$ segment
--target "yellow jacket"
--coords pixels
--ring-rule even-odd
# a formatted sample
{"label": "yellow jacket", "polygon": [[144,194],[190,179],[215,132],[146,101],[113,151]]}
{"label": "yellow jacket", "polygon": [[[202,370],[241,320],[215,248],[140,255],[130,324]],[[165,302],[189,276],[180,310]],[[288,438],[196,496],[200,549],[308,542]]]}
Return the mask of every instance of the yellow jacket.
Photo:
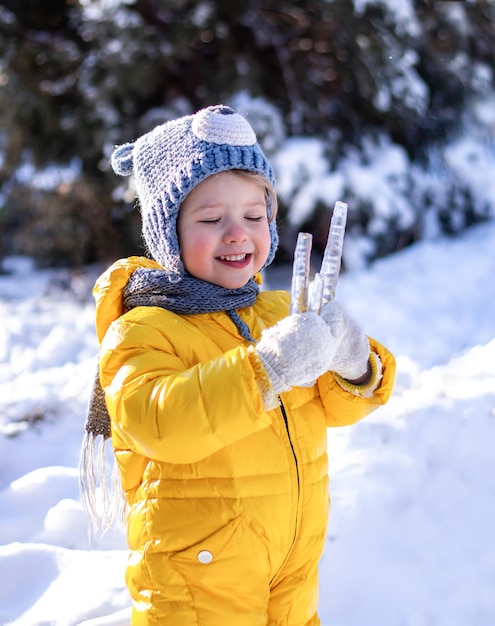
{"label": "yellow jacket", "polygon": [[[303,581],[312,577],[324,545],[329,507],[326,427],[353,424],[387,401],[392,390],[395,368],[393,356],[376,341],[369,341],[383,362],[383,380],[371,398],[357,397],[341,389],[330,372],[319,378],[313,387],[293,389],[280,395],[281,407],[265,412],[255,363],[246,344],[225,312],[181,316],[159,307],[138,307],[125,313],[122,308],[122,290],[136,267],[160,267],[152,261],[136,256],[115,263],[97,282],[94,291],[97,307],[97,334],[101,343],[100,376],[112,422],[112,440],[128,505],[128,542],[131,552],[126,579],[134,603],[133,624],[214,625],[318,624],[314,580],[309,598],[270,609],[270,595],[286,577],[290,565],[293,591],[300,588],[302,596],[308,595]],[[288,314],[289,296],[283,291],[261,292],[253,306],[237,311],[257,340],[263,330]],[[222,612],[228,597],[235,605],[233,616]],[[277,610],[285,613],[278,622]]]}

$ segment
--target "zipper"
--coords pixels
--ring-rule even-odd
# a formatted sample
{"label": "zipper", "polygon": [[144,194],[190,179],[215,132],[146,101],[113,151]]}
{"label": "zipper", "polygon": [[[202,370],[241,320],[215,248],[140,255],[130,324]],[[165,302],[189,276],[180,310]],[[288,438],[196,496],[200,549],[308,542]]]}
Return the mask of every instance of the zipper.
{"label": "zipper", "polygon": [[291,553],[297,534],[299,518],[300,494],[300,479],[298,462],[293,443],[291,438],[287,414],[283,403],[279,395],[278,398],[279,404],[284,421],[288,439],[292,452],[296,471],[297,489],[297,496],[296,517],[292,542],[282,563],[270,582],[273,583],[277,578],[280,572],[283,568]]}
{"label": "zipper", "polygon": [[290,433],[288,420],[284,405],[279,395],[278,398],[285,425],[288,438],[291,448],[294,459],[296,470],[297,481],[298,489],[298,502],[299,500],[300,484],[298,462],[297,458],[292,441]]}

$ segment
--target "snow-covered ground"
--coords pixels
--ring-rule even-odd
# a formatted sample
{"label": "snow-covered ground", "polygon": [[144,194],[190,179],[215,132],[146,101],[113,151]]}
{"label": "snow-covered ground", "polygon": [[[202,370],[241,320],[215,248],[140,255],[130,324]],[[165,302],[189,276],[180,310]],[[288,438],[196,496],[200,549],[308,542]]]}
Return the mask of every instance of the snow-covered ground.
{"label": "snow-covered ground", "polygon": [[[495,622],[495,453],[495,222],[476,227],[455,240],[440,239],[421,243],[374,264],[371,268],[341,275],[337,296],[368,333],[387,345],[398,358],[397,386],[389,404],[356,426],[329,431],[332,509],[326,549],[321,564],[320,612],[323,626],[493,626]],[[0,277],[0,624],[14,626],[123,626],[129,624],[129,601],[123,580],[127,554],[123,532],[113,529],[90,548],[79,498],[77,468],[87,399],[95,368],[96,343],[90,289],[99,268],[75,274],[67,271],[33,271],[26,259],[11,259],[7,265],[13,272]],[[265,277],[269,287],[285,282],[288,272],[277,268]]]}

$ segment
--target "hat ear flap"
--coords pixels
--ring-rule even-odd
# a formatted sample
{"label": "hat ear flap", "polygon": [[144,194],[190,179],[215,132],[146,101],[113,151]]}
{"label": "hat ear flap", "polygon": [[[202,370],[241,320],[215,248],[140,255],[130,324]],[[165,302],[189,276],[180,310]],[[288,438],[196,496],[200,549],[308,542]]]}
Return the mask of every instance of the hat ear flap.
{"label": "hat ear flap", "polygon": [[116,174],[122,176],[130,176],[133,171],[133,155],[134,143],[126,143],[116,148],[111,157],[111,166]]}

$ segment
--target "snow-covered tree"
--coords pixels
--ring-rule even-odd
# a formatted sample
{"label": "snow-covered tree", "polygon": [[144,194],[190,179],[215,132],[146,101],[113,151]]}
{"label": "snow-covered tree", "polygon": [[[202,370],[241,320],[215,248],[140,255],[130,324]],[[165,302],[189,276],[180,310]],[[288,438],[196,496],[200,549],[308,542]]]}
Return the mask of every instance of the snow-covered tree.
{"label": "snow-covered tree", "polygon": [[[282,246],[290,255],[295,231],[303,227],[314,231],[317,246],[323,243],[335,199],[349,201],[348,240],[357,242],[352,257],[366,262],[438,231],[454,232],[495,213],[493,195],[489,195],[485,172],[493,168],[495,9],[493,1],[439,2],[405,0],[242,0],[228,3],[203,0],[2,0],[0,10],[0,254],[25,251],[45,263],[79,263],[121,253],[140,252],[139,227],[131,192],[109,171],[108,158],[114,145],[135,137],[160,122],[213,103],[226,102],[247,112],[267,153],[275,160],[280,181],[281,211],[290,227],[282,228]],[[317,159],[311,168],[295,155],[299,140],[312,141]],[[296,172],[287,162],[289,157],[300,164]],[[55,226],[62,215],[64,229]],[[294,172],[288,183],[287,170]]]}

